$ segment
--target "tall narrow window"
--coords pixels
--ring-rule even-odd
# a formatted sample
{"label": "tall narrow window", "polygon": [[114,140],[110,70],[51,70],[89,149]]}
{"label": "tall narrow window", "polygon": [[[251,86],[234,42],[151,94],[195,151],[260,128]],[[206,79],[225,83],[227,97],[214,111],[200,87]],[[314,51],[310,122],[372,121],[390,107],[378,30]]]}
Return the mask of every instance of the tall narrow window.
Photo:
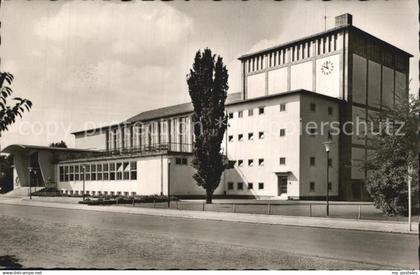
{"label": "tall narrow window", "polygon": [[282,104],[280,104],[280,112],[282,112],[286,111],[286,104],[284,103]]}
{"label": "tall narrow window", "polygon": [[75,181],[79,181],[80,177],[79,165],[75,165],[74,169],[75,173]]}
{"label": "tall narrow window", "polygon": [[118,163],[116,164],[117,176],[117,180],[122,180],[122,176],[123,168],[122,163]]}
{"label": "tall narrow window", "polygon": [[91,179],[90,170],[90,166],[91,165],[87,164],[85,166],[85,179],[86,181],[90,181]]}
{"label": "tall narrow window", "polygon": [[116,168],[116,164],[113,162],[109,164],[109,170],[110,180],[114,181],[115,179],[116,181],[116,174],[115,170]]}
{"label": "tall narrow window", "polygon": [[314,192],[315,190],[315,182],[310,182],[310,192]]}
{"label": "tall narrow window", "polygon": [[285,129],[280,129],[280,137],[284,137],[285,135]]}
{"label": "tall narrow window", "polygon": [[132,161],[131,163],[130,161],[130,179],[132,180],[136,180],[137,178],[137,163],[136,161]]}
{"label": "tall narrow window", "polygon": [[103,177],[102,170],[102,164],[97,164],[97,180],[100,181],[102,180],[102,175]]}
{"label": "tall narrow window", "polygon": [[96,164],[92,164],[91,167],[91,180],[94,181],[96,180]]}
{"label": "tall narrow window", "polygon": [[310,166],[315,166],[315,157],[310,157]]}
{"label": "tall narrow window", "polygon": [[109,165],[108,163],[104,163],[103,166],[103,180],[109,180]]}
{"label": "tall narrow window", "polygon": [[284,157],[280,157],[279,161],[280,165],[285,165],[286,163],[286,158]]}
{"label": "tall narrow window", "polygon": [[129,180],[130,176],[130,169],[129,162],[124,162],[123,165],[123,179],[125,180]]}

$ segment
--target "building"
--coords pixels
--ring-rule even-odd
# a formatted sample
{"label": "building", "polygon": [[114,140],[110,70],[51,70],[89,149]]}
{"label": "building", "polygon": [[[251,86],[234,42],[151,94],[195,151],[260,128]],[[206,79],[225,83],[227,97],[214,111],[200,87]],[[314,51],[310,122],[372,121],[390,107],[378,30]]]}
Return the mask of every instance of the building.
{"label": "building", "polygon": [[[234,168],[225,171],[215,194],[220,195],[251,197],[278,197],[282,199],[315,199],[324,197],[327,189],[326,166],[330,167],[328,188],[332,197],[347,200],[364,200],[369,199],[363,185],[366,173],[360,166],[371,151],[369,135],[365,133],[353,134],[333,133],[334,123],[343,129],[351,122],[364,121],[380,111],[382,105],[392,106],[397,100],[408,98],[409,59],[412,55],[354,26],[350,14],[336,16],[336,24],[334,28],[307,37],[239,57],[242,67],[242,88],[240,93],[229,94],[226,104],[229,126],[223,144],[223,152],[227,159],[234,161]],[[42,185],[50,178],[63,193],[81,194],[84,177],[86,194],[99,195],[167,194],[192,197],[205,195],[204,190],[197,186],[192,179],[193,169],[191,165],[193,137],[191,119],[193,108],[191,103],[187,103],[143,112],[117,125],[75,132],[76,148],[57,152],[53,149],[11,145],[4,151],[15,155],[15,170],[21,186],[28,186],[31,172],[36,167]],[[333,141],[328,161],[323,145],[324,141]],[[44,152],[61,157],[43,158]],[[26,169],[31,161],[31,170]]]}

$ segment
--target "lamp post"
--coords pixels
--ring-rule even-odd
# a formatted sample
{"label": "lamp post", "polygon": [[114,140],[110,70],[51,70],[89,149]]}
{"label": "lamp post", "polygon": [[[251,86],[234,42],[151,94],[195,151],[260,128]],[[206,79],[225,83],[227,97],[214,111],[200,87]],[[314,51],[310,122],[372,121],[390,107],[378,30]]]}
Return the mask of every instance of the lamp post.
{"label": "lamp post", "polygon": [[85,201],[85,165],[82,165],[81,169],[82,167],[83,177],[83,201]]}
{"label": "lamp post", "polygon": [[331,148],[332,143],[331,141],[327,141],[323,143],[325,148],[327,159],[327,163],[326,178],[326,215],[329,216],[329,155]]}
{"label": "lamp post", "polygon": [[168,188],[167,186],[168,190],[167,189],[168,193],[167,191],[168,194],[168,209],[170,209],[170,173],[171,161],[172,160],[168,159],[168,174],[167,172],[168,176]]}
{"label": "lamp post", "polygon": [[30,200],[32,199],[31,192],[31,179],[32,167],[27,168],[29,169],[29,194]]}

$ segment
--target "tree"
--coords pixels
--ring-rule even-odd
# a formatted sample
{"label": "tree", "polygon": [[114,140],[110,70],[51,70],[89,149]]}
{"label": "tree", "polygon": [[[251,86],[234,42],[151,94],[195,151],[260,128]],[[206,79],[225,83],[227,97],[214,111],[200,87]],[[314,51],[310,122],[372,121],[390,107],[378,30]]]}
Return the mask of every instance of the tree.
{"label": "tree", "polygon": [[9,191],[13,189],[13,166],[12,168],[13,163],[13,159],[12,155],[0,155],[0,193],[4,193]]}
{"label": "tree", "polygon": [[0,72],[0,137],[2,132],[7,131],[9,126],[15,122],[17,116],[21,117],[25,110],[29,111],[32,106],[32,102],[30,100],[18,97],[10,98],[13,92],[10,86],[14,78],[12,74],[5,72]]}
{"label": "tree", "polygon": [[415,198],[418,191],[418,163],[417,146],[419,135],[418,131],[420,123],[419,117],[420,103],[419,99],[410,96],[410,100],[404,100],[398,99],[394,107],[390,108],[383,106],[379,116],[375,117],[370,117],[372,128],[377,134],[372,137],[371,144],[374,150],[366,162],[366,168],[368,172],[366,187],[376,207],[380,208],[387,215],[408,215],[408,178],[411,177],[412,194]]}
{"label": "tree", "polygon": [[220,182],[221,175],[227,166],[225,165],[221,151],[221,145],[227,126],[227,117],[225,113],[225,101],[227,96],[228,84],[228,72],[223,62],[222,57],[213,55],[210,49],[206,48],[203,52],[197,50],[192,68],[187,76],[187,80],[188,88],[194,109],[192,117],[193,127],[195,138],[193,148],[193,165],[197,172],[192,176],[197,184],[206,190],[206,203],[212,203],[213,194]]}
{"label": "tree", "polygon": [[66,144],[62,139],[60,142],[54,142],[49,145],[49,147],[64,148],[68,148]]}

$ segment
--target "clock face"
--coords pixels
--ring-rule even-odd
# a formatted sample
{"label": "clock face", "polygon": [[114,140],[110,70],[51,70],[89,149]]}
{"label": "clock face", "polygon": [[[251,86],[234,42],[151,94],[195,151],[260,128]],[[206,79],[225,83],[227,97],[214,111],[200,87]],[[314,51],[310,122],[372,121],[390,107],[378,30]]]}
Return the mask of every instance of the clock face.
{"label": "clock face", "polygon": [[324,62],[321,65],[321,72],[326,75],[328,75],[332,73],[334,69],[334,63],[328,60]]}

